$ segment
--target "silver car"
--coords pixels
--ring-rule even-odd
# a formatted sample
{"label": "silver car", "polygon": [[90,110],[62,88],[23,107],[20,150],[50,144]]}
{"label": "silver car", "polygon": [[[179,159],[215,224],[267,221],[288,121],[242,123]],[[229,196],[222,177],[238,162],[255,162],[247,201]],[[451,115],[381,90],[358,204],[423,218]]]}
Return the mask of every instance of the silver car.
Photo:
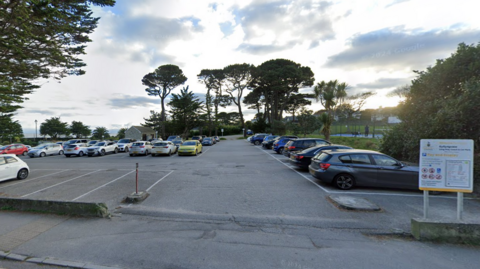
{"label": "silver car", "polygon": [[47,143],[49,144],[42,144],[36,147],[32,148],[28,151],[28,156],[32,157],[30,158],[37,157],[44,157],[48,155],[63,155],[64,153],[63,147],[61,145],[52,143]]}
{"label": "silver car", "polygon": [[130,156],[134,156],[138,154],[144,155],[146,156],[152,152],[152,143],[148,141],[138,141],[133,143],[129,154]]}

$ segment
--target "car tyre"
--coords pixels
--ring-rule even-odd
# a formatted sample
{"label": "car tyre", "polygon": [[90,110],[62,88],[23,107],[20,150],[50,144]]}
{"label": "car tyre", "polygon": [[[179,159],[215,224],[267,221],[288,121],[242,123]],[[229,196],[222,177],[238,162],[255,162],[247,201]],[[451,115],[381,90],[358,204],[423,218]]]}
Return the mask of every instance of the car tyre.
{"label": "car tyre", "polygon": [[197,156],[197,150],[196,151],[195,149],[194,156]]}
{"label": "car tyre", "polygon": [[100,153],[101,156],[104,156],[105,154],[105,150],[102,149]]}
{"label": "car tyre", "polygon": [[280,148],[278,151],[278,153],[283,155],[284,148]]}
{"label": "car tyre", "polygon": [[129,154],[130,157],[133,157],[135,155],[133,154]]}
{"label": "car tyre", "polygon": [[118,152],[118,148],[115,148],[114,152],[112,153],[117,154]]}
{"label": "car tyre", "polygon": [[20,169],[17,175],[17,179],[22,180],[27,178],[29,173],[27,169],[26,168],[22,168],[21,171]]}
{"label": "car tyre", "polygon": [[41,157],[45,157],[46,155],[46,153],[45,152],[41,152],[39,156]]}
{"label": "car tyre", "polygon": [[172,154],[171,150],[169,150],[168,156],[171,156]]}
{"label": "car tyre", "polygon": [[125,147],[125,152],[129,153],[127,152],[129,152],[129,148],[127,147]]}
{"label": "car tyre", "polygon": [[28,152],[26,151],[24,151],[22,155],[25,156],[27,156]]}
{"label": "car tyre", "polygon": [[83,151],[80,151],[78,155],[80,157],[82,157],[84,155]]}
{"label": "car tyre", "polygon": [[65,157],[69,158],[70,157],[72,156],[70,155],[65,155]]}
{"label": "car tyre", "polygon": [[352,189],[355,185],[355,181],[354,177],[348,174],[339,174],[341,175],[337,175],[334,179],[333,182],[335,186],[336,187],[342,190],[347,190]]}
{"label": "car tyre", "polygon": [[260,141],[255,141],[254,144],[258,146],[259,144],[260,146]]}
{"label": "car tyre", "polygon": [[59,155],[63,155],[64,153],[63,149],[62,151],[61,149],[59,152]]}

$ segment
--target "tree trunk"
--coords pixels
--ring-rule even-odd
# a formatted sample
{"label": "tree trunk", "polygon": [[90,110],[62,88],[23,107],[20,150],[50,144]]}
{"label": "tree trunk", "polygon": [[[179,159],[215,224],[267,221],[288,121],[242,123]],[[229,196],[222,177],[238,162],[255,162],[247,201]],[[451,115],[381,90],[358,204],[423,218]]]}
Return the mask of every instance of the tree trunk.
{"label": "tree trunk", "polygon": [[165,137],[165,118],[166,120],[165,113],[165,107],[164,102],[165,98],[161,98],[161,108],[162,106],[161,115],[161,127],[160,125],[162,139],[166,138]]}

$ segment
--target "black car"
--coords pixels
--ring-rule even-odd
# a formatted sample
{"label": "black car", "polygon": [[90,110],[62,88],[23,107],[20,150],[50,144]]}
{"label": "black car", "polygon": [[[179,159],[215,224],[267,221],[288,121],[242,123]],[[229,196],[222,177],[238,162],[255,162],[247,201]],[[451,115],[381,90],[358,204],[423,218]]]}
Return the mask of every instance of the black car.
{"label": "black car", "polygon": [[273,144],[273,141],[279,136],[274,135],[270,135],[265,137],[262,143],[262,147],[267,149],[271,149],[271,148]]}
{"label": "black car", "polygon": [[203,141],[203,137],[201,136],[192,136],[191,140],[197,140],[201,143]]}
{"label": "black car", "polygon": [[309,148],[319,146],[331,145],[332,143],[326,140],[318,138],[304,138],[302,139],[298,139],[289,141],[285,146],[283,151],[283,155],[287,157],[290,157],[291,152],[301,151],[306,149]]}
{"label": "black car", "polygon": [[326,150],[330,150],[334,151],[338,149],[351,149],[353,148],[347,146],[341,145],[328,145],[326,146],[322,146],[309,148],[299,152],[295,152],[290,154],[290,162],[303,169],[307,169],[310,164],[313,157],[319,155],[322,151]]}
{"label": "black car", "polygon": [[[262,142],[262,146],[268,149],[273,149],[275,144],[276,143],[282,139],[288,138],[292,139],[296,139],[299,137],[295,136],[275,136],[275,138],[274,139]],[[282,150],[283,152],[283,149]]]}
{"label": "black car", "polygon": [[349,150],[324,151],[317,157],[312,158],[311,164],[309,166],[309,171],[312,176],[326,183],[332,184],[336,187],[343,190],[347,190],[357,186],[385,187],[418,190],[419,188],[419,166],[409,166],[389,156],[379,152],[365,150],[351,149]]}

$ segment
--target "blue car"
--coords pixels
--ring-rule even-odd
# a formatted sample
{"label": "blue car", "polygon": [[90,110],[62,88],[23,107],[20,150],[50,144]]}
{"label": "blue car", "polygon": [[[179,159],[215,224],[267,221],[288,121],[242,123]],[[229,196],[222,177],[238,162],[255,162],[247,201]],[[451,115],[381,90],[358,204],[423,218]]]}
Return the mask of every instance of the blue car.
{"label": "blue car", "polygon": [[276,143],[275,141],[272,147],[275,152],[279,154],[283,154],[284,147],[286,143],[290,141],[296,139],[294,138],[282,138],[284,139],[279,139]]}
{"label": "blue car", "polygon": [[266,134],[257,134],[252,137],[251,136],[250,142],[255,145],[259,145],[263,142],[264,138],[268,135]]}

